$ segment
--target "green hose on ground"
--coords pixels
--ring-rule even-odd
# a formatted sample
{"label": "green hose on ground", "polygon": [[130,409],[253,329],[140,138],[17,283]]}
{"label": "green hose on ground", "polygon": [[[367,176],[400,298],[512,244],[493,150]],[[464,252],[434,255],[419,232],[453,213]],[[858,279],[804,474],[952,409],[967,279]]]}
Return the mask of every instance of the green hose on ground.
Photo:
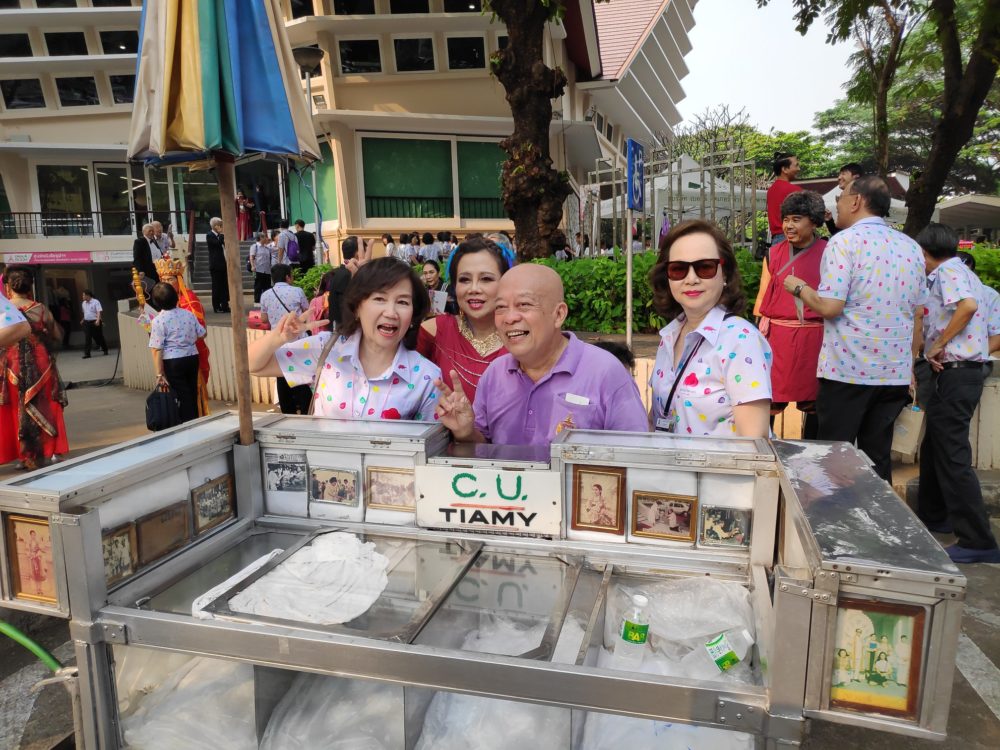
{"label": "green hose on ground", "polygon": [[62,666],[56,658],[48,651],[17,628],[5,622],[0,621],[0,633],[7,636],[31,652],[51,670],[56,673]]}

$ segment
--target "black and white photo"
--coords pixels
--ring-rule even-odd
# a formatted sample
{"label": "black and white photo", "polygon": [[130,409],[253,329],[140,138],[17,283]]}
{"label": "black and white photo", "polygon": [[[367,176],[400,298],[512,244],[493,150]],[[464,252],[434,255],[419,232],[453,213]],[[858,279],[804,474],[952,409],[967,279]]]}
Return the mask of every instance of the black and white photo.
{"label": "black and white photo", "polygon": [[106,581],[109,586],[135,573],[138,565],[138,552],[136,542],[136,532],[134,523],[130,522],[105,532],[102,536],[103,553]]}
{"label": "black and white photo", "polygon": [[222,523],[235,515],[235,503],[233,477],[228,475],[211,480],[192,490],[193,515],[196,534],[200,534]]}
{"label": "black and white photo", "polygon": [[287,453],[264,451],[265,464],[264,469],[266,490],[270,492],[305,492],[307,488],[307,467],[304,453]]}

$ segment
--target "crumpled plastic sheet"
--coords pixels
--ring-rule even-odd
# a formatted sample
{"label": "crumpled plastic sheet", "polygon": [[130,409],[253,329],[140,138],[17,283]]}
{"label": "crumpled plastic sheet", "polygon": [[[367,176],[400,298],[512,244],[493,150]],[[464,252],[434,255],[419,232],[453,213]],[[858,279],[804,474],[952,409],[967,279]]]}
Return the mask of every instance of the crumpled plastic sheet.
{"label": "crumpled plastic sheet", "polygon": [[[439,692],[432,700],[426,714],[422,733],[415,750],[499,750],[524,750],[528,748],[557,748],[569,746],[571,711],[559,708],[444,692]],[[525,627],[503,617],[488,617],[479,629],[470,633],[463,644],[463,650],[512,656],[527,652],[540,645],[547,623],[543,622]]]}
{"label": "crumpled plastic sheet", "polygon": [[256,750],[257,744],[254,716],[254,688],[253,669],[251,665],[195,656],[154,687],[148,681],[156,675],[138,679],[139,683],[148,683],[150,692],[138,704],[135,711],[121,720],[126,748],[135,750]]}
{"label": "crumpled plastic sheet", "polygon": [[303,674],[298,677],[273,711],[260,744],[260,750],[393,750],[404,747],[403,714],[404,707],[402,687],[361,680]]}
{"label": "crumpled plastic sheet", "polygon": [[230,599],[229,608],[235,612],[326,625],[348,622],[365,613],[381,595],[388,583],[388,558],[376,551],[373,543],[360,541],[356,535],[344,531],[320,535],[309,545],[300,549],[276,568]]}

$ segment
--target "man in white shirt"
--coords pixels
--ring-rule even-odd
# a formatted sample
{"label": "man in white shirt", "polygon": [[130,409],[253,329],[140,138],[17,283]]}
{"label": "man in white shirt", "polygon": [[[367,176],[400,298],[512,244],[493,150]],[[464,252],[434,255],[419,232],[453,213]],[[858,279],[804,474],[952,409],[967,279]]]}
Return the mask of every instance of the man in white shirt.
{"label": "man in white shirt", "polygon": [[267,234],[259,231],[256,235],[256,241],[251,247],[249,253],[251,269],[254,273],[254,301],[259,303],[264,292],[272,287],[271,272],[273,260],[272,249],[267,242]]}
{"label": "man in white shirt", "polygon": [[[272,288],[262,294],[260,300],[262,319],[274,327],[289,312],[300,314],[308,309],[309,303],[302,289],[292,285],[292,271],[290,265],[279,263],[271,267]],[[310,384],[291,387],[284,378],[280,377],[276,379],[280,410],[285,414],[308,414],[312,393]]]}
{"label": "man in white shirt", "polygon": [[85,352],[82,358],[90,358],[92,342],[97,344],[103,351],[104,356],[108,354],[108,347],[103,336],[102,305],[98,300],[94,298],[91,290],[85,289],[83,293],[82,311],[85,336]]}

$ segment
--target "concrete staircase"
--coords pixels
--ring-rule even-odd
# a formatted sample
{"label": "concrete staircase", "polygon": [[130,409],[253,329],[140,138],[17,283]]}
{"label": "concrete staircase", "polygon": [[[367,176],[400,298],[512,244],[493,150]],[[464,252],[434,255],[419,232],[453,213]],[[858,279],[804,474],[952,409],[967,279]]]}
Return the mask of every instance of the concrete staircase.
{"label": "concrete staircase", "polygon": [[[191,287],[203,302],[207,309],[211,310],[211,279],[208,262],[208,250],[204,241],[196,244],[194,263],[194,270],[191,280]],[[240,266],[244,293],[252,295],[253,291],[254,275],[246,270],[246,263],[252,242],[242,242],[240,246]]]}

